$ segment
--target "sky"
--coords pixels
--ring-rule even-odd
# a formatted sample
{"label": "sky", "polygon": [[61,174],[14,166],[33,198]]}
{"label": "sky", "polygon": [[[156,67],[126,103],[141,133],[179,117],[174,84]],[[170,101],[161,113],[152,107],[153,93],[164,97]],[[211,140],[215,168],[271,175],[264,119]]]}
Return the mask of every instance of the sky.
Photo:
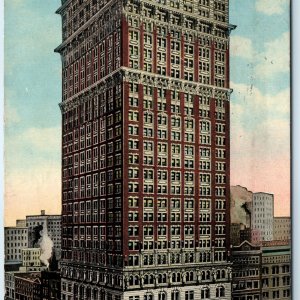
{"label": "sky", "polygon": [[[61,119],[58,104],[61,100],[61,58],[52,50],[61,43],[61,23],[60,16],[55,14],[55,10],[60,6],[60,0],[5,0],[5,163],[5,225],[10,226],[15,224],[15,220],[23,218],[29,214],[38,214],[42,208],[48,213],[60,213],[61,190],[60,175],[60,149]],[[262,191],[275,194],[275,215],[289,215],[290,203],[290,183],[289,102],[289,0],[230,0],[230,23],[238,26],[231,34],[231,87],[233,91],[231,99],[231,185],[242,185],[254,192]]]}

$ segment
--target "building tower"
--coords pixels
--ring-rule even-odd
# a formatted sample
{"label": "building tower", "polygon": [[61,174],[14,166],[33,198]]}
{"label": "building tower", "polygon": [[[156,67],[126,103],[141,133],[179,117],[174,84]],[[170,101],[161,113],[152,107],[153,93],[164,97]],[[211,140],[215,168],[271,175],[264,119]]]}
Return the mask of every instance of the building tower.
{"label": "building tower", "polygon": [[62,118],[62,299],[162,300],[231,299],[231,269],[229,261],[230,242],[229,133],[229,35],[232,28],[228,21],[229,0],[127,0],[62,0],[62,5],[57,11],[62,17],[62,44],[54,50],[60,53],[62,61],[62,101],[60,105]]}
{"label": "building tower", "polygon": [[262,192],[258,192],[253,194],[252,207],[253,207],[252,220],[252,230],[258,231],[261,241],[273,241],[274,208],[274,195],[272,194]]}

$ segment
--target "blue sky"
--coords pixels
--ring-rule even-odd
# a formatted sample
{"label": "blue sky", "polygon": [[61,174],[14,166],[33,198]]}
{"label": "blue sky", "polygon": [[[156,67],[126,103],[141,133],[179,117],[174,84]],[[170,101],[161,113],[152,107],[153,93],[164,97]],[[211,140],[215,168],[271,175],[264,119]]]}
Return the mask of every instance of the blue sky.
{"label": "blue sky", "polygon": [[[28,213],[38,213],[43,207],[50,213],[60,212],[60,113],[58,105],[61,98],[61,67],[60,56],[52,51],[61,42],[61,25],[60,16],[55,14],[55,10],[60,6],[60,0],[5,0],[5,117],[6,203],[5,208],[7,224],[13,224],[15,219],[24,217]],[[241,184],[254,191],[258,190],[275,193],[277,214],[287,214],[289,198],[289,44],[289,2],[285,0],[231,0],[230,22],[238,27],[232,32],[231,51],[231,85],[233,89],[231,110],[232,184]]]}

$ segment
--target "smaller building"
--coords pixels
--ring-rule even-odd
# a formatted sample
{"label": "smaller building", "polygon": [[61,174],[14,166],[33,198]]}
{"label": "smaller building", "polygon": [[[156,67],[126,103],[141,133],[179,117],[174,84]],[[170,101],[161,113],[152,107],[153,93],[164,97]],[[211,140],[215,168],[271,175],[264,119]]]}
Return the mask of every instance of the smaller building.
{"label": "smaller building", "polygon": [[267,193],[260,192],[253,194],[252,207],[252,220],[251,225],[253,230],[257,230],[260,232],[260,236],[262,241],[273,241],[273,229],[274,207],[274,195]]}
{"label": "smaller building", "polygon": [[261,274],[262,252],[259,246],[252,245],[249,241],[245,241],[238,246],[232,247],[233,274],[232,289],[232,300],[261,300]]}
{"label": "smaller building", "polygon": [[21,273],[15,274],[15,299],[18,300],[40,300],[41,290],[41,273],[39,272],[33,272],[31,273]]}
{"label": "smaller building", "polygon": [[274,240],[290,240],[291,238],[291,218],[289,217],[274,217]]}
{"label": "smaller building", "polygon": [[30,215],[26,216],[26,224],[28,228],[29,243],[29,247],[33,248],[37,246],[38,242],[41,237],[41,232],[46,231],[48,236],[52,240],[53,244],[53,250],[55,253],[57,259],[60,260],[61,254],[61,215],[50,215],[46,214],[45,210],[41,210],[41,215]]}
{"label": "smaller building", "polygon": [[17,223],[15,227],[5,227],[4,231],[5,261],[5,265],[14,264],[20,264],[22,260],[22,257],[21,250],[28,247],[28,227],[24,226],[23,222],[17,222]]}
{"label": "smaller building", "polygon": [[41,249],[39,248],[29,248],[27,249],[22,249],[22,266],[20,267],[20,271],[23,272],[32,272],[37,271],[35,272],[41,271],[41,270],[46,268],[46,266],[42,266],[41,259],[40,261],[41,253]]}
{"label": "smaller building", "polygon": [[15,272],[5,272],[5,300],[14,300],[15,298]]}
{"label": "smaller building", "polygon": [[26,227],[26,220],[24,219],[20,219],[16,220],[16,227]]}
{"label": "smaller building", "polygon": [[231,244],[232,246],[236,246],[240,244],[240,235],[241,225],[243,224],[237,223],[232,223],[230,226],[230,238]]}
{"label": "smaller building", "polygon": [[44,300],[52,299],[59,300],[61,299],[61,281],[60,272],[46,271],[42,271],[41,274],[41,299]]}
{"label": "smaller building", "polygon": [[290,245],[288,241],[274,241],[270,242],[263,242],[262,253],[262,299],[280,299],[282,300],[291,299],[291,277],[290,267],[291,257],[291,249]]}

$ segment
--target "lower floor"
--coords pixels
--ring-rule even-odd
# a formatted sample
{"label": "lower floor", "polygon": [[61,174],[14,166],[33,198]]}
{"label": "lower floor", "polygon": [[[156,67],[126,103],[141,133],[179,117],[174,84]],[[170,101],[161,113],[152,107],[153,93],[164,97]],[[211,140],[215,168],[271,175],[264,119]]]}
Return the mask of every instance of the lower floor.
{"label": "lower floor", "polygon": [[82,299],[91,300],[196,300],[200,299],[213,300],[217,299],[220,300],[231,300],[231,282],[204,284],[206,285],[198,285],[180,286],[149,288],[146,287],[142,289],[127,291],[119,291],[88,284],[70,281],[62,278],[62,300],[78,300]]}

